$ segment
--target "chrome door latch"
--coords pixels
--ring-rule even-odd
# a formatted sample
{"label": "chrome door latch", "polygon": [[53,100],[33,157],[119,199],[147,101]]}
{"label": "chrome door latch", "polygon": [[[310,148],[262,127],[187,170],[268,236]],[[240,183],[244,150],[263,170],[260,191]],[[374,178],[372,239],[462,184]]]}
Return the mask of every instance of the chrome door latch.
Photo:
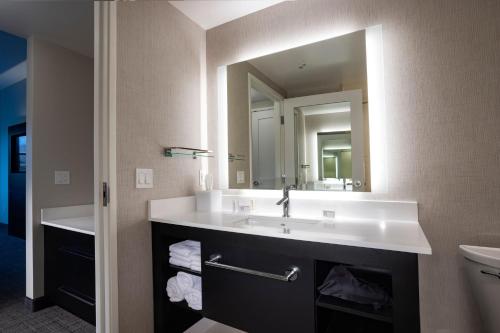
{"label": "chrome door latch", "polygon": [[108,182],[103,182],[103,189],[102,187],[103,192],[102,196],[103,200],[103,207],[107,207],[109,203],[110,198],[109,197],[109,187],[107,183]]}

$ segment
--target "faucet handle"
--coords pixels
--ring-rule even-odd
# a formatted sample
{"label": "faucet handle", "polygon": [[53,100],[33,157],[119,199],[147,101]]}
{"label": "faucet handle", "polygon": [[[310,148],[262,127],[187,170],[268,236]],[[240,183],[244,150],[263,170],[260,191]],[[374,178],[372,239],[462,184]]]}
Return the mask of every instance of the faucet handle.
{"label": "faucet handle", "polygon": [[282,184],[285,185],[286,183],[286,175],[284,174],[282,174],[281,177]]}

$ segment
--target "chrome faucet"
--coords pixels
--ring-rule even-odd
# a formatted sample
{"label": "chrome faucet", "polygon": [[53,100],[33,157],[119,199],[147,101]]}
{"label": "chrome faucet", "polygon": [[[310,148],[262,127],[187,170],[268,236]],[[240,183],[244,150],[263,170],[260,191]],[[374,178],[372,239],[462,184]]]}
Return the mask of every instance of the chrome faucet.
{"label": "chrome faucet", "polygon": [[289,191],[295,189],[295,185],[286,185],[286,176],[284,175],[282,176],[283,190],[283,197],[275,204],[279,205],[283,205],[283,215],[281,215],[285,218],[289,218],[289,206],[290,202],[289,195]]}

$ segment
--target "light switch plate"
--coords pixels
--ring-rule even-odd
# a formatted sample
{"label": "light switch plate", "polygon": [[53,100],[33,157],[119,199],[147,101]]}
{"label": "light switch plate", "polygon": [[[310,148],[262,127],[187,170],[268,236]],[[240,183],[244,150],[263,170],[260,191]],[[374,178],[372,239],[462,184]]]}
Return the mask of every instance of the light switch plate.
{"label": "light switch plate", "polygon": [[56,170],[54,173],[54,183],[57,185],[69,185],[70,183],[70,171],[62,170]]}
{"label": "light switch plate", "polygon": [[153,188],[153,169],[143,169],[137,168],[136,171],[136,188]]}
{"label": "light switch plate", "polygon": [[323,217],[331,219],[335,218],[335,211],[333,210],[323,210]]}
{"label": "light switch plate", "polygon": [[242,170],[237,170],[237,184],[241,184],[245,183],[245,172]]}

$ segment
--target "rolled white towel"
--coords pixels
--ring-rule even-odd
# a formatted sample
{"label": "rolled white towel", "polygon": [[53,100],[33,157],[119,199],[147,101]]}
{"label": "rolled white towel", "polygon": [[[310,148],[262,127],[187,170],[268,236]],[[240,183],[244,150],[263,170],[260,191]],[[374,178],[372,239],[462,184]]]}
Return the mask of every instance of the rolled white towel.
{"label": "rolled white towel", "polygon": [[173,265],[189,268],[190,268],[191,264],[191,261],[187,260],[182,260],[175,257],[170,257],[169,259],[169,263]]}
{"label": "rolled white towel", "polygon": [[183,272],[178,272],[176,276],[177,282],[177,283],[184,294],[190,292],[193,288],[195,284],[195,280],[196,276]]}
{"label": "rolled white towel", "polygon": [[184,298],[184,293],[179,286],[176,277],[172,277],[167,281],[167,285],[166,290],[171,302],[179,302],[183,300]]}
{"label": "rolled white towel", "polygon": [[202,281],[201,277],[192,275],[193,284],[192,289],[197,291],[201,292],[202,288]]}
{"label": "rolled white towel", "polygon": [[186,294],[185,297],[189,307],[195,310],[202,310],[202,296],[201,292],[196,290],[192,290],[192,291]]}
{"label": "rolled white towel", "polygon": [[171,253],[175,253],[181,256],[183,256],[187,257],[193,254],[198,254],[200,253],[200,249],[201,247],[199,242],[188,240],[173,244],[169,246],[169,250]]}

